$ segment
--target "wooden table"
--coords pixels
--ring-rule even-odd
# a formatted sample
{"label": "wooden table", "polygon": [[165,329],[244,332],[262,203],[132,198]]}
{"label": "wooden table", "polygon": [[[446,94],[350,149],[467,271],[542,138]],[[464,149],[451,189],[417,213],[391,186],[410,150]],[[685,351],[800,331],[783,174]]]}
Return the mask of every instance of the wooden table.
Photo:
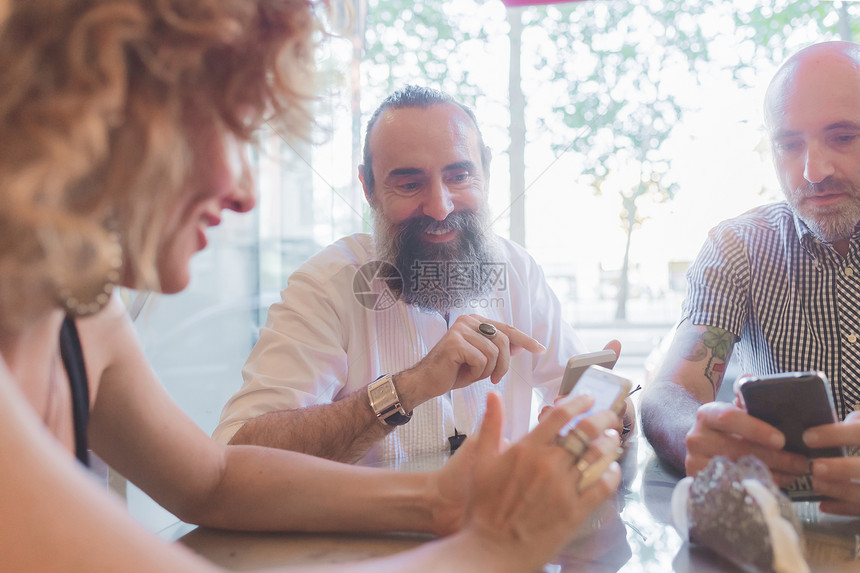
{"label": "wooden table", "polygon": [[[622,464],[623,482],[615,499],[599,509],[575,539],[543,570],[549,572],[570,571],[604,573],[618,571],[641,573],[651,571],[688,573],[732,572],[741,570],[708,549],[684,543],[670,523],[669,500],[678,477],[666,471],[644,439],[634,435]],[[204,557],[227,569],[240,571],[287,565],[334,563],[387,555],[408,549],[429,540],[430,536],[410,534],[310,534],[282,533],[270,534],[230,532],[178,525],[162,533],[164,538],[176,539]],[[804,503],[794,505],[804,523],[808,560],[814,573],[859,572],[860,568],[860,519],[822,515],[814,504]],[[444,460],[440,459],[403,464],[400,469],[411,471],[438,467]]]}

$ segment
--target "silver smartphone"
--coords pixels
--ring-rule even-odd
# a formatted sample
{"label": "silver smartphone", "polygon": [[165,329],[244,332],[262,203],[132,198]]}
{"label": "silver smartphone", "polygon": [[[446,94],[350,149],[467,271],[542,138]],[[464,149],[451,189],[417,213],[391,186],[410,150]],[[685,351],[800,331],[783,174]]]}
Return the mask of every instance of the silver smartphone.
{"label": "silver smartphone", "polygon": [[559,433],[564,436],[584,418],[596,412],[610,410],[618,415],[632,386],[631,381],[606,368],[597,365],[593,365],[585,368],[566,397],[555,406],[581,395],[591,395],[594,399],[594,404],[589,410],[576,416],[565,425]]}
{"label": "silver smartphone", "polygon": [[564,372],[560,389],[559,396],[563,396],[568,394],[588,367],[593,365],[597,365],[606,368],[611,368],[617,360],[617,356],[614,351],[609,349],[577,355],[570,358]]}

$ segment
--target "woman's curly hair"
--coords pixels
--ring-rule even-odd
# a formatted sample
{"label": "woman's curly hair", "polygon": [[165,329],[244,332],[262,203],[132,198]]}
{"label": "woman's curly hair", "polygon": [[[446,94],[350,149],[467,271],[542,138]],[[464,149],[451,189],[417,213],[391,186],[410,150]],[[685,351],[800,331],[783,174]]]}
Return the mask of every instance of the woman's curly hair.
{"label": "woman's curly hair", "polygon": [[158,288],[154,260],[167,204],[172,204],[191,177],[188,122],[183,120],[189,110],[247,141],[264,121],[286,134],[305,135],[311,120],[309,107],[313,94],[313,41],[318,31],[313,0],[12,0],[0,0],[0,285],[0,330],[58,303],[58,292],[86,293],[101,287],[108,269],[109,225],[119,231],[124,251],[124,272],[142,288]]}

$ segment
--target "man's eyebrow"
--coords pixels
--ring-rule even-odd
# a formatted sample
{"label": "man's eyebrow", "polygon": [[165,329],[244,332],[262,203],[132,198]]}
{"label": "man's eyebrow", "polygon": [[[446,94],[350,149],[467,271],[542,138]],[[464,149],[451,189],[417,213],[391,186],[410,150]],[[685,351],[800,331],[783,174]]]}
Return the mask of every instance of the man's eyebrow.
{"label": "man's eyebrow", "polygon": [[779,130],[774,132],[771,137],[775,140],[790,137],[794,137],[799,136],[800,132],[793,130]]}
{"label": "man's eyebrow", "polygon": [[392,170],[387,174],[386,178],[402,176],[411,176],[423,174],[423,170],[416,168],[398,168]]}
{"label": "man's eyebrow", "polygon": [[[844,129],[860,130],[860,123],[849,121],[839,121],[825,126],[824,131],[830,131]],[[773,138],[774,139],[786,138],[800,136],[802,132],[795,130],[781,130],[774,133]]]}
{"label": "man's eyebrow", "polygon": [[840,129],[854,129],[856,130],[860,129],[860,124],[850,121],[841,121],[828,125],[825,129],[826,131]]}
{"label": "man's eyebrow", "polygon": [[[418,168],[398,168],[390,171],[386,176],[386,178],[405,176],[423,175],[424,171]],[[458,171],[462,170],[475,171],[475,163],[469,160],[463,160],[447,165],[443,169],[443,171]]]}
{"label": "man's eyebrow", "polygon": [[461,170],[474,171],[475,169],[475,165],[472,161],[464,160],[447,165],[442,169],[445,171],[457,171]]}

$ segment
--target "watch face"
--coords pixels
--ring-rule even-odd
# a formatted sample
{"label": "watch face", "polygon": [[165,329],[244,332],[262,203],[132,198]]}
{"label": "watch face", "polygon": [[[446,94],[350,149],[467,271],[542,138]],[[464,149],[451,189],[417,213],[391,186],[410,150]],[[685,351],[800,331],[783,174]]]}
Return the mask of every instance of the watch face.
{"label": "watch face", "polygon": [[390,399],[390,392],[387,384],[382,384],[370,388],[370,395],[372,403],[375,408],[385,403],[386,399]]}
{"label": "watch face", "polygon": [[411,418],[411,412],[407,414],[403,410],[397,393],[390,375],[382,377],[368,386],[368,396],[371,407],[381,421],[387,425],[401,425],[407,423]]}
{"label": "watch face", "polygon": [[387,376],[375,382],[369,386],[369,397],[373,410],[379,415],[383,415],[389,412],[395,405],[399,403],[399,399],[390,376]]}

